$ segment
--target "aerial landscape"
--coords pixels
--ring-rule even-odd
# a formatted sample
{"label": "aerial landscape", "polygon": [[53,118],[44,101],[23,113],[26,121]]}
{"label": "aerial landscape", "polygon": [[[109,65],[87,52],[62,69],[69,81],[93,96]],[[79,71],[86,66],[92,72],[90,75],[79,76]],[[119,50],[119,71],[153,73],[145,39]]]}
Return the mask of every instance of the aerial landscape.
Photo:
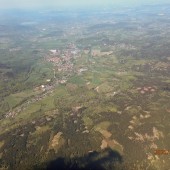
{"label": "aerial landscape", "polygon": [[161,5],[152,4],[140,6],[116,8],[116,7],[73,10],[52,9],[30,10],[1,10],[0,15],[0,170],[68,170],[86,170],[169,170],[170,164],[170,39],[170,4]]}

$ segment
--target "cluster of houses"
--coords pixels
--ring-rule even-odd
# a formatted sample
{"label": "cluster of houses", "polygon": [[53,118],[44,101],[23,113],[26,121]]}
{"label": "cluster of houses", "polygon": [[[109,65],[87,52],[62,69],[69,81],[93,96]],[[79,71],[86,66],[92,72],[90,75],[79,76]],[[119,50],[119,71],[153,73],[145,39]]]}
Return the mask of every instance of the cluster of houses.
{"label": "cluster of houses", "polygon": [[157,87],[155,86],[146,86],[142,87],[139,87],[136,89],[139,93],[143,94],[151,92],[155,92],[157,89]]}
{"label": "cluster of houses", "polygon": [[5,114],[5,118],[12,117],[13,117],[17,114],[13,111],[9,111],[9,112]]}
{"label": "cluster of houses", "polygon": [[68,49],[62,50],[57,50],[55,49],[49,50],[50,54],[46,57],[46,61],[53,63],[55,67],[56,67],[59,72],[72,72],[73,70],[73,61],[72,63],[73,59],[74,59],[80,56],[80,50],[74,45],[76,44],[69,44],[67,48]]}

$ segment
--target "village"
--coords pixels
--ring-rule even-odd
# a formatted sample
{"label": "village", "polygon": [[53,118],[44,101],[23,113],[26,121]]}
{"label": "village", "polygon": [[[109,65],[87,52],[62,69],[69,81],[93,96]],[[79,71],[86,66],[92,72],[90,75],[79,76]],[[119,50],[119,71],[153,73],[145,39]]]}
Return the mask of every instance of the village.
{"label": "village", "polygon": [[[49,53],[45,58],[46,61],[53,63],[54,67],[55,70],[59,72],[67,72],[68,74],[73,72],[74,70],[73,64],[73,60],[75,60],[75,59],[80,57],[81,55],[80,50],[74,45],[76,44],[69,44],[67,49],[62,50],[58,50],[54,49],[49,50]],[[55,75],[54,76],[55,78]]]}
{"label": "village", "polygon": [[[40,94],[36,95],[30,99],[29,99],[19,106],[13,109],[6,113],[5,113],[4,117],[6,118],[10,117],[13,118],[19,113],[23,111],[31,104],[35,102],[37,102],[52,94],[56,87],[60,84],[66,84],[68,80],[69,77],[74,74],[78,74],[78,75],[85,71],[87,71],[87,68],[79,68],[77,71],[74,67],[73,61],[81,57],[81,51],[77,48],[75,44],[69,44],[67,48],[63,50],[61,50],[53,49],[49,50],[48,54],[44,57],[45,61],[46,62],[48,62],[52,63],[53,67],[54,74],[53,81],[50,79],[46,79],[46,82],[43,84],[34,88],[35,93],[36,92],[40,92]],[[61,75],[61,77],[56,77],[56,72],[60,73]]]}

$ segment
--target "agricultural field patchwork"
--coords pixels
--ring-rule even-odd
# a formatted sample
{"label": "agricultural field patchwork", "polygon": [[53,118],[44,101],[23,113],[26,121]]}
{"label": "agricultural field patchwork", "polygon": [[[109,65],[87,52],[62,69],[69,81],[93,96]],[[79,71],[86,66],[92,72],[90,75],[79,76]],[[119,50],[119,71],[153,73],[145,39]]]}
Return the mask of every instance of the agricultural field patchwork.
{"label": "agricultural field patchwork", "polygon": [[73,168],[84,169],[95,168],[102,169],[145,170],[167,170],[170,166],[170,154],[155,154],[157,150],[163,150],[170,151],[170,72],[169,27],[170,27],[168,6],[163,7],[166,15],[158,15],[162,9],[157,6],[151,9],[149,7],[138,9],[138,13],[127,9],[119,11],[105,13],[97,10],[98,16],[93,11],[89,11],[85,16],[77,12],[54,11],[41,13],[35,13],[32,17],[25,13],[24,18],[15,13],[11,27],[10,16],[5,22],[1,17],[0,34],[0,170],[49,169],[56,165],[61,169],[69,169]]}

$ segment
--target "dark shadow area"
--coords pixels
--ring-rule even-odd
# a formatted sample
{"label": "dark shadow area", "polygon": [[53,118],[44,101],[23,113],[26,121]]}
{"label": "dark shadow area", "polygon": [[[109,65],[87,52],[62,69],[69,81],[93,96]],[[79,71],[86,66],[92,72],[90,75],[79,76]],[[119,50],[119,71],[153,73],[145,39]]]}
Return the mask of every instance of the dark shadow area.
{"label": "dark shadow area", "polygon": [[82,157],[68,158],[57,158],[57,159],[47,163],[46,167],[45,168],[39,167],[35,167],[34,170],[42,169],[47,170],[125,170],[122,165],[123,161],[122,156],[116,151],[112,150],[108,148],[101,152],[97,152],[95,151],[88,154]]}
{"label": "dark shadow area", "polygon": [[170,91],[170,87],[167,86],[163,88],[164,91],[168,91],[169,92]]}

